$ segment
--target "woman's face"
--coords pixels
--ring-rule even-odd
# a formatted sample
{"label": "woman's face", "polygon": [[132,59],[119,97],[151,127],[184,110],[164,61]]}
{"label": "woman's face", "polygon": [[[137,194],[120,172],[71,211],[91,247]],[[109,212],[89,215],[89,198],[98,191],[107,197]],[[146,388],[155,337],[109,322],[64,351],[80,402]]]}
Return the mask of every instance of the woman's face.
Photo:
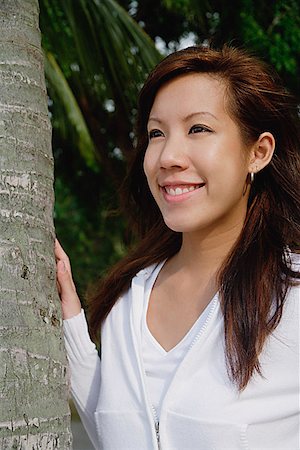
{"label": "woman's face", "polygon": [[249,167],[250,148],[244,144],[238,126],[226,111],[225,87],[222,81],[207,74],[187,74],[172,80],[162,87],[157,94],[149,116],[148,127],[149,141],[144,160],[144,169],[152,195],[159,207],[167,226],[174,231],[187,232],[221,230],[243,223],[247,208],[248,191],[246,183]]}

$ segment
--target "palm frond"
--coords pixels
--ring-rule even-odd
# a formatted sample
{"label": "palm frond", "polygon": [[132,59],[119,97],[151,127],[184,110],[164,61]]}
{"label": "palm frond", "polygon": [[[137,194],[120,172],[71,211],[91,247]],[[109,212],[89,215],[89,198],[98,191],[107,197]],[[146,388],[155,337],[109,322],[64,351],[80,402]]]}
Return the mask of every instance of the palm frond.
{"label": "palm frond", "polygon": [[128,111],[135,105],[137,93],[147,74],[161,58],[153,42],[143,30],[115,0],[64,0],[60,5],[64,12],[66,20],[74,40],[76,55],[80,70],[81,77],[85,77],[87,83],[95,84],[95,79],[100,80],[105,86],[106,95],[118,103],[122,102]]}
{"label": "palm frond", "polygon": [[97,167],[96,156],[94,149],[94,145],[85,121],[75,97],[68,83],[53,54],[49,52],[44,52],[45,58],[45,71],[47,79],[50,83],[60,101],[67,116],[68,121],[72,128],[76,132],[77,142],[77,146],[88,167],[93,169]]}

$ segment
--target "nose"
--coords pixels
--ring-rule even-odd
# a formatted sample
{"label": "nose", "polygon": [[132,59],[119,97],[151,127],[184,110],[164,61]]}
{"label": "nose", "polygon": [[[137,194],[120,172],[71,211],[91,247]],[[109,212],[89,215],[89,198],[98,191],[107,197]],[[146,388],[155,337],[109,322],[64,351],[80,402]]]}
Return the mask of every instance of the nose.
{"label": "nose", "polygon": [[174,136],[173,138],[169,137],[169,138],[165,140],[165,143],[161,151],[160,158],[160,167],[163,169],[177,168],[184,169],[188,168],[188,160],[186,151],[185,144],[179,136]]}

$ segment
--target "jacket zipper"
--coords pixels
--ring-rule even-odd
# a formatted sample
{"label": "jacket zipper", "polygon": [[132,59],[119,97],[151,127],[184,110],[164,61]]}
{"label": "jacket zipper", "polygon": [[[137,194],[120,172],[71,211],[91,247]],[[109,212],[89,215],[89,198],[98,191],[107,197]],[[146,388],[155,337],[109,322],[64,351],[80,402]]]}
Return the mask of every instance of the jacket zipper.
{"label": "jacket zipper", "polygon": [[[188,349],[186,353],[188,353],[190,350],[196,343],[203,333],[207,326],[216,307],[217,301],[215,297],[212,301],[213,302],[210,310],[205,322],[201,328],[200,332],[196,335]],[[159,421],[157,412],[153,405],[151,404],[152,409],[153,413],[155,428],[157,442],[158,450],[162,450],[160,439],[160,436]]]}
{"label": "jacket zipper", "polygon": [[198,333],[194,338],[187,351],[187,354],[192,347],[193,347],[204,332],[207,326],[214,311],[216,306],[216,295],[215,295],[212,301],[211,309],[210,310],[208,316],[207,316],[205,321],[201,328],[201,329]]}
{"label": "jacket zipper", "polygon": [[159,426],[159,422],[155,422],[156,437],[157,439],[158,450],[161,450],[160,441]]}
{"label": "jacket zipper", "polygon": [[153,405],[151,405],[153,413],[155,429],[157,442],[158,450],[161,450],[160,441],[159,421],[158,417],[157,412]]}
{"label": "jacket zipper", "polygon": [[[133,341],[136,349],[137,359],[142,383],[148,415],[149,419],[150,419],[152,415],[152,424],[154,424],[154,428],[157,445],[157,450],[162,450],[161,446],[160,437],[159,420],[157,412],[153,405],[151,403],[148,392],[146,386],[146,376],[145,371],[143,365],[143,360],[140,342],[141,342],[141,336],[139,332],[137,335],[138,339]],[[142,290],[139,285],[135,287],[140,289],[138,294],[132,285],[132,289],[133,290],[132,295],[136,298],[139,293],[139,298],[137,304],[139,309],[142,307],[142,302],[139,300],[144,297],[144,286],[143,284]],[[132,324],[133,330],[139,330],[139,328],[140,324],[135,324],[132,318]],[[165,261],[156,266],[155,270],[160,269]],[[143,312],[139,311],[141,315]],[[145,285],[145,277],[144,279],[144,283]],[[150,413],[152,409],[152,414]]]}

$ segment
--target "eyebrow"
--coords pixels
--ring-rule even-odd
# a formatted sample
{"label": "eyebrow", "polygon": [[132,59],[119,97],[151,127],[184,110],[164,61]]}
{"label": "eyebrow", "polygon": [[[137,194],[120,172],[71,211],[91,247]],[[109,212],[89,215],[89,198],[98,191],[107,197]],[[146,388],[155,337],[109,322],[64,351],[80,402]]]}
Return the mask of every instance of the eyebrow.
{"label": "eyebrow", "polygon": [[[207,115],[212,117],[216,120],[218,120],[216,116],[213,114],[207,111],[200,111],[198,112],[194,112],[190,114],[189,114],[185,117],[184,117],[183,121],[186,122],[195,116],[199,116],[200,115],[205,116]],[[148,120],[148,122],[150,121],[154,121],[160,123],[164,122],[163,121],[157,117],[153,116],[150,116]]]}

